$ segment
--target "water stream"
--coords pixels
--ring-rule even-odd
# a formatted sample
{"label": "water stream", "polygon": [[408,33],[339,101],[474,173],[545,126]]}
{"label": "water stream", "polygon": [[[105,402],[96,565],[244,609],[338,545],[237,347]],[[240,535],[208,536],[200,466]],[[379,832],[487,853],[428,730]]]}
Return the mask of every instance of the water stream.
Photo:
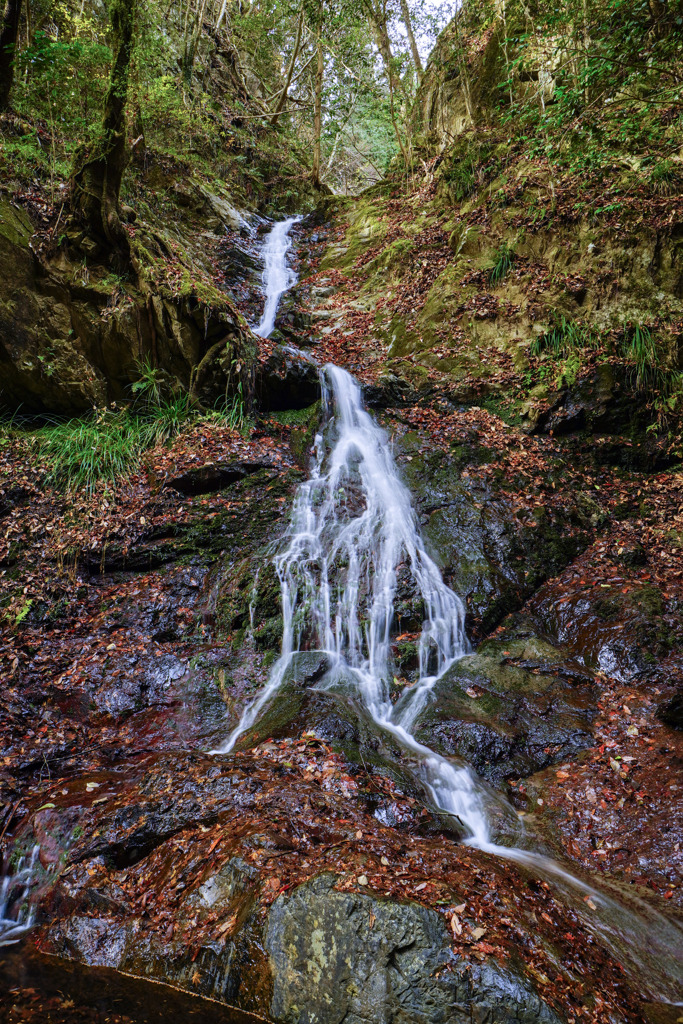
{"label": "water stream", "polygon": [[[412,732],[437,680],[470,649],[464,630],[464,607],[459,597],[446,586],[420,535],[409,492],[400,479],[386,434],[363,407],[360,388],[349,373],[329,364],[321,372],[326,424],[316,438],[314,464],[309,479],[298,487],[288,528],[274,561],[281,587],[283,634],[281,653],[262,692],[249,704],[219,752],[230,752],[243,734],[252,727],[286,681],[298,652],[314,650],[325,653],[329,668],[319,687],[350,690],[362,703],[380,731],[390,734],[400,747],[429,805],[456,820],[464,842],[485,852],[511,860],[535,875],[550,879],[593,933],[599,936],[658,1000],[677,1001],[683,988],[683,935],[676,925],[637,899],[619,900],[583,880],[543,853],[525,848],[535,838],[525,834],[514,810],[464,763],[445,758],[418,741]],[[421,607],[423,620],[419,644],[419,679],[414,685],[405,687],[395,704],[390,697],[393,676],[391,641],[396,622],[397,593],[407,587],[413,607]],[[265,242],[266,268],[264,272],[266,307],[258,332],[265,336],[272,330],[279,297],[295,280],[287,266],[288,232],[296,217],[277,224]],[[503,834],[516,836],[514,848],[497,843],[493,822],[507,822]]]}
{"label": "water stream", "polygon": [[14,873],[0,877],[0,947],[16,943],[32,929],[35,919],[35,906],[29,902],[30,890],[34,877],[39,849],[39,845],[34,845],[30,858],[20,857]]}
{"label": "water stream", "polygon": [[287,254],[291,247],[290,233],[292,226],[301,220],[301,216],[294,216],[275,224],[265,239],[262,251],[264,266],[262,277],[265,305],[260,322],[254,329],[254,333],[265,339],[273,332],[278,306],[282,295],[296,283],[296,274],[287,264]]}

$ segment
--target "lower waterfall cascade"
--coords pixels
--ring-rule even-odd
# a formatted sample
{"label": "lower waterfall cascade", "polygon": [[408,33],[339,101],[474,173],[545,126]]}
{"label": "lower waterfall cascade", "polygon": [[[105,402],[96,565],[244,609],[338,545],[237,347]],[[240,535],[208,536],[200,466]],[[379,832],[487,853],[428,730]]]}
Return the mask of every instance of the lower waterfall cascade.
{"label": "lower waterfall cascade", "polygon": [[[215,754],[228,754],[277,696],[297,655],[304,650],[324,653],[329,668],[317,687],[351,692],[383,734],[393,737],[431,809],[455,820],[463,842],[482,851],[517,863],[523,870],[551,881],[587,926],[650,991],[655,999],[679,1005],[683,983],[683,933],[676,924],[630,894],[604,892],[609,883],[588,884],[550,857],[525,847],[533,842],[507,800],[482,781],[467,764],[445,758],[414,738],[414,727],[436,683],[453,664],[471,651],[465,632],[465,610],[461,599],[445,584],[420,535],[409,492],[400,478],[386,433],[363,407],[360,385],[343,368],[329,364],[322,369],[323,427],[315,439],[315,457],[310,476],[297,490],[288,527],[273,561],[280,581],[283,630],[281,652],[262,691],[245,708],[238,724]],[[404,688],[395,704],[390,700],[392,629],[395,625],[398,572],[408,573],[416,604],[423,608],[423,621],[418,645],[419,677],[413,685]],[[288,233],[296,217],[276,224],[265,242],[264,288],[267,306],[257,332],[266,337],[273,329],[279,298],[295,281],[287,265]],[[492,824],[494,817],[507,823],[506,834],[520,844],[512,847],[497,843]]]}
{"label": "lower waterfall cascade", "polygon": [[30,857],[20,857],[14,873],[0,878],[0,947],[15,944],[32,930],[35,920],[35,907],[29,903],[30,890],[34,877],[40,846],[34,845]]}

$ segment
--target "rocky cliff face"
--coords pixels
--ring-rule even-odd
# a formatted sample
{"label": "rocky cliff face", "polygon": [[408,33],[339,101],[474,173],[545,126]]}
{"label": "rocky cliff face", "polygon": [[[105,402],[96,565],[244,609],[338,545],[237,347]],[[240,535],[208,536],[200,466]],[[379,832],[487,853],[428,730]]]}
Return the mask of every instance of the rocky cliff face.
{"label": "rocky cliff face", "polygon": [[[179,387],[196,389],[208,401],[215,400],[228,389],[231,363],[242,358],[247,365],[249,350],[244,321],[227,297],[214,288],[203,292],[189,283],[189,270],[177,264],[177,271],[188,275],[187,284],[178,289],[148,286],[143,293],[130,266],[119,275],[105,264],[79,259],[67,247],[50,255],[40,252],[41,239],[27,210],[6,197],[0,207],[0,272],[3,280],[0,302],[0,362],[3,368],[0,401],[8,411],[73,415],[114,403],[131,401],[131,386],[139,377],[144,363],[158,367]],[[201,230],[204,245],[216,245],[228,225],[216,215],[211,220],[201,223],[203,210],[185,226],[192,247],[192,232]],[[142,234],[161,261],[164,238]]]}

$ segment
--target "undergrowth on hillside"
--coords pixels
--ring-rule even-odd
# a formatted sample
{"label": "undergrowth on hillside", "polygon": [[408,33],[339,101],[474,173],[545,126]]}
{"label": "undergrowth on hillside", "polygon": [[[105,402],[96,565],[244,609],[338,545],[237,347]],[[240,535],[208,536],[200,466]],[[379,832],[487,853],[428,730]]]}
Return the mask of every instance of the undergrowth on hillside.
{"label": "undergrowth on hillside", "polygon": [[5,420],[0,429],[6,438],[20,434],[28,440],[46,471],[46,484],[65,490],[91,493],[101,485],[110,485],[137,471],[146,452],[171,440],[190,426],[205,421],[245,434],[251,427],[240,382],[231,398],[227,396],[211,410],[199,407],[187,391],[169,387],[161,374],[147,364],[140,364],[140,380],[132,386],[133,400],[128,407],[95,409],[90,416],[61,421],[53,420],[37,428],[21,424],[16,416]]}

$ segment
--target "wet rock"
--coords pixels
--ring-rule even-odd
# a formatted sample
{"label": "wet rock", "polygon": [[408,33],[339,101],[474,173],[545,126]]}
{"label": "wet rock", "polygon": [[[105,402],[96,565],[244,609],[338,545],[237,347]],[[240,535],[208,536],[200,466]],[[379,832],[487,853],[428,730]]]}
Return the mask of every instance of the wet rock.
{"label": "wet rock", "polygon": [[92,968],[75,961],[40,954],[33,948],[22,945],[5,950],[0,967],[0,990],[7,992],[12,991],[12,1015],[23,1024],[44,1024],[47,1020],[66,1024],[97,1024],[101,1021],[134,1021],[139,1024],[254,1024],[254,1016],[238,1010],[199,998],[195,992],[185,994],[177,988],[120,973],[110,968]]}
{"label": "wet rock", "polygon": [[477,653],[463,658],[436,683],[429,703],[418,723],[418,734],[422,741],[439,747],[444,754],[462,757],[482,776],[495,783],[510,777],[523,777],[592,745],[591,724],[596,714],[596,695],[590,674],[560,649],[555,648],[525,630],[482,643]]}
{"label": "wet rock", "polygon": [[532,421],[530,425],[531,432],[550,433],[557,435],[587,428],[592,430],[623,425],[626,408],[622,409],[620,418],[617,414],[615,394],[618,390],[611,367],[606,365],[597,368],[592,377],[577,384],[574,388],[568,389],[548,411]]}
{"label": "wet rock", "polygon": [[255,392],[260,406],[264,411],[271,411],[307,408],[320,398],[320,384],[317,367],[311,360],[288,346],[279,346],[273,352],[257,369]]}
{"label": "wet rock", "polygon": [[674,696],[660,705],[657,710],[657,717],[666,724],[676,729],[683,730],[683,688],[682,686]]}
{"label": "wet rock", "polygon": [[560,1021],[524,976],[491,960],[473,964],[452,953],[443,918],[433,911],[414,903],[401,904],[354,893],[334,891],[335,876],[325,875],[298,887],[291,895],[279,897],[270,911],[265,939],[273,974],[272,1018],[283,1024],[341,1024],[384,1024],[388,1019],[403,1024],[439,1024],[447,1020],[453,1024],[469,1024],[473,1019],[502,1024]]}
{"label": "wet rock", "polygon": [[408,435],[401,439],[402,450],[409,456],[401,465],[420,515],[422,532],[448,584],[466,603],[469,635],[476,638],[488,634],[508,613],[517,609],[549,577],[564,568],[587,544],[593,509],[586,510],[576,495],[573,515],[560,516],[539,505],[524,523],[512,514],[509,497],[492,479],[486,483],[462,476],[463,465],[488,461],[487,452],[474,444],[450,455],[443,453],[426,455],[419,451],[415,438]]}
{"label": "wet rock", "polygon": [[363,400],[370,409],[383,409],[391,407],[398,407],[415,401],[418,394],[407,381],[393,373],[386,373],[380,376],[376,383],[365,384],[363,388]]}
{"label": "wet rock", "polygon": [[164,706],[177,701],[177,688],[175,684],[186,675],[188,668],[186,661],[171,653],[166,653],[159,657],[135,658],[133,670],[121,675],[114,686],[105,676],[104,685],[93,694],[93,702],[98,710],[116,716],[129,712],[136,712],[155,705]]}
{"label": "wet rock", "polygon": [[304,687],[313,685],[321,680],[329,670],[329,659],[325,653],[318,651],[302,652],[295,655],[289,668],[285,680],[297,686]]}
{"label": "wet rock", "polygon": [[541,591],[531,603],[530,610],[544,631],[563,645],[587,668],[600,671],[622,682],[656,671],[659,661],[680,643],[678,635],[681,626],[680,613],[674,610],[665,613],[665,602],[660,589],[654,586],[642,585],[625,593],[619,586],[606,586],[598,592],[579,590],[564,590],[560,596],[551,588]]}

